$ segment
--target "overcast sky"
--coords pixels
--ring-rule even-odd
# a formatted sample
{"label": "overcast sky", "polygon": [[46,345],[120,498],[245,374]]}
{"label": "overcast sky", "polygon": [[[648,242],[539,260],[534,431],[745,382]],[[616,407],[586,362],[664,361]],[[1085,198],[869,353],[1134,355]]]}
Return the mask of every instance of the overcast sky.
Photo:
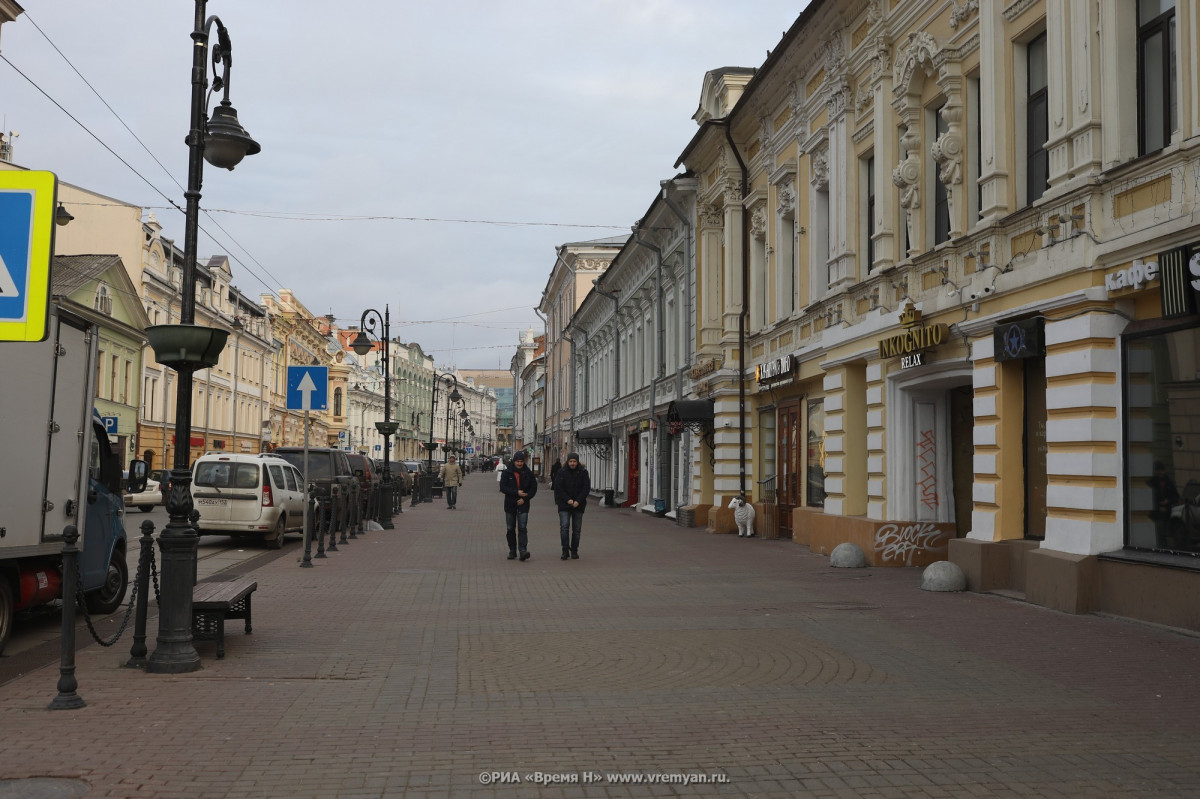
{"label": "overcast sky", "polygon": [[[758,67],[805,6],[807,0],[450,0],[252,0],[210,0],[207,13],[220,16],[232,39],[231,101],[262,151],[229,172],[206,165],[201,223],[199,255],[230,254],[237,287],[251,296],[291,287],[312,311],[355,325],[364,309],[391,306],[393,336],[420,343],[440,365],[506,369],[522,328],[542,326],[534,311],[561,243],[625,234],[650,203],[697,127],[692,120],[705,71],[722,66]],[[183,0],[20,0],[27,13],[2,28],[0,53],[0,127],[16,132],[14,162],[56,172],[61,180],[154,210],[167,235],[183,245],[183,217],[162,196],[184,205],[194,4]]]}

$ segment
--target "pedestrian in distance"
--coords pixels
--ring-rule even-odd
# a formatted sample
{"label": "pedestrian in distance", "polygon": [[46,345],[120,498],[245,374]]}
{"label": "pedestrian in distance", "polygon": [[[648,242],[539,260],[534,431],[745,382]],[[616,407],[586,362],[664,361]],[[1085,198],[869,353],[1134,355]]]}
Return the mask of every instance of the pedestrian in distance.
{"label": "pedestrian in distance", "polygon": [[503,472],[507,469],[506,465],[502,459],[497,459],[497,461],[494,468],[497,474],[497,479],[498,484],[501,481]]}
{"label": "pedestrian in distance", "polygon": [[513,560],[519,556],[521,561],[529,560],[527,526],[530,501],[537,492],[537,481],[531,470],[525,466],[525,453],[519,452],[513,456],[510,466],[501,473],[499,491],[505,495],[504,506],[506,518],[506,536],[509,550],[508,559]]}
{"label": "pedestrian in distance", "polygon": [[557,457],[551,466],[549,474],[550,482],[552,486],[559,471],[562,467],[561,460]]}
{"label": "pedestrian in distance", "polygon": [[580,463],[578,452],[568,453],[566,466],[558,471],[552,483],[559,516],[560,538],[562,549],[561,559],[578,559],[578,554],[583,516],[591,488],[589,472]]}
{"label": "pedestrian in distance", "polygon": [[454,456],[450,455],[439,471],[439,477],[442,481],[447,501],[447,509],[456,509],[457,494],[458,488],[463,482],[463,473]]}

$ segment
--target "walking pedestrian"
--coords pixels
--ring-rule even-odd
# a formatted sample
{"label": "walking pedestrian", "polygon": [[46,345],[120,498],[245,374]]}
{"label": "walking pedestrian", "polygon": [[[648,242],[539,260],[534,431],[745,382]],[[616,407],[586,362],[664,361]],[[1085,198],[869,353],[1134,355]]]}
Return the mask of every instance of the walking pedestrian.
{"label": "walking pedestrian", "polygon": [[562,467],[560,459],[556,457],[555,461],[550,468],[549,476],[551,485],[553,486],[554,481],[559,471]]}
{"label": "walking pedestrian", "polygon": [[499,490],[505,495],[504,504],[506,519],[506,536],[509,550],[508,559],[513,560],[519,556],[521,561],[529,560],[527,528],[529,503],[537,491],[537,483],[532,471],[525,466],[525,453],[518,452],[513,456],[510,467],[501,472]]}
{"label": "walking pedestrian", "polygon": [[448,509],[456,509],[457,494],[458,488],[463,482],[463,473],[454,456],[450,455],[439,471],[439,477],[443,482],[444,491],[446,496]]}
{"label": "walking pedestrian", "polygon": [[591,488],[589,473],[580,462],[578,453],[572,452],[568,454],[566,466],[559,471],[552,483],[559,516],[560,538],[562,549],[561,559],[578,559],[578,555],[583,515]]}

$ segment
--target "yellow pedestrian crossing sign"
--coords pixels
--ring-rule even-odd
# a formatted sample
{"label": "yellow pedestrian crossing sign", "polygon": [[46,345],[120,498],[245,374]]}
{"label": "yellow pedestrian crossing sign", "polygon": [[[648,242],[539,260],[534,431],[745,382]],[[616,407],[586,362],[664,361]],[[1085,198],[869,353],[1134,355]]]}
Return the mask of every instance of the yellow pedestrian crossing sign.
{"label": "yellow pedestrian crossing sign", "polygon": [[41,171],[0,170],[0,341],[41,341],[48,335],[48,312],[57,182],[54,173]]}

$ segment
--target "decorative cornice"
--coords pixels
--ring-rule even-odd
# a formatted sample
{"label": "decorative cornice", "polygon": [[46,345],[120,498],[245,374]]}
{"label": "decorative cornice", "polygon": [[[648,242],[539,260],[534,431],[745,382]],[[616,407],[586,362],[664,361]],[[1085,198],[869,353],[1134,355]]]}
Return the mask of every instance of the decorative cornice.
{"label": "decorative cornice", "polygon": [[1016,0],[1002,12],[1007,21],[1011,22],[1015,21],[1018,17],[1035,4],[1038,0]]}
{"label": "decorative cornice", "polygon": [[907,42],[893,69],[894,90],[898,93],[907,91],[914,71],[918,65],[926,65],[929,70],[936,68],[935,60],[939,53],[939,47],[933,36],[926,32],[922,31],[909,34]]}
{"label": "decorative cornice", "polygon": [[956,29],[970,16],[978,14],[979,8],[979,4],[978,0],[965,0],[962,6],[956,8],[951,12],[949,22],[951,28]]}

